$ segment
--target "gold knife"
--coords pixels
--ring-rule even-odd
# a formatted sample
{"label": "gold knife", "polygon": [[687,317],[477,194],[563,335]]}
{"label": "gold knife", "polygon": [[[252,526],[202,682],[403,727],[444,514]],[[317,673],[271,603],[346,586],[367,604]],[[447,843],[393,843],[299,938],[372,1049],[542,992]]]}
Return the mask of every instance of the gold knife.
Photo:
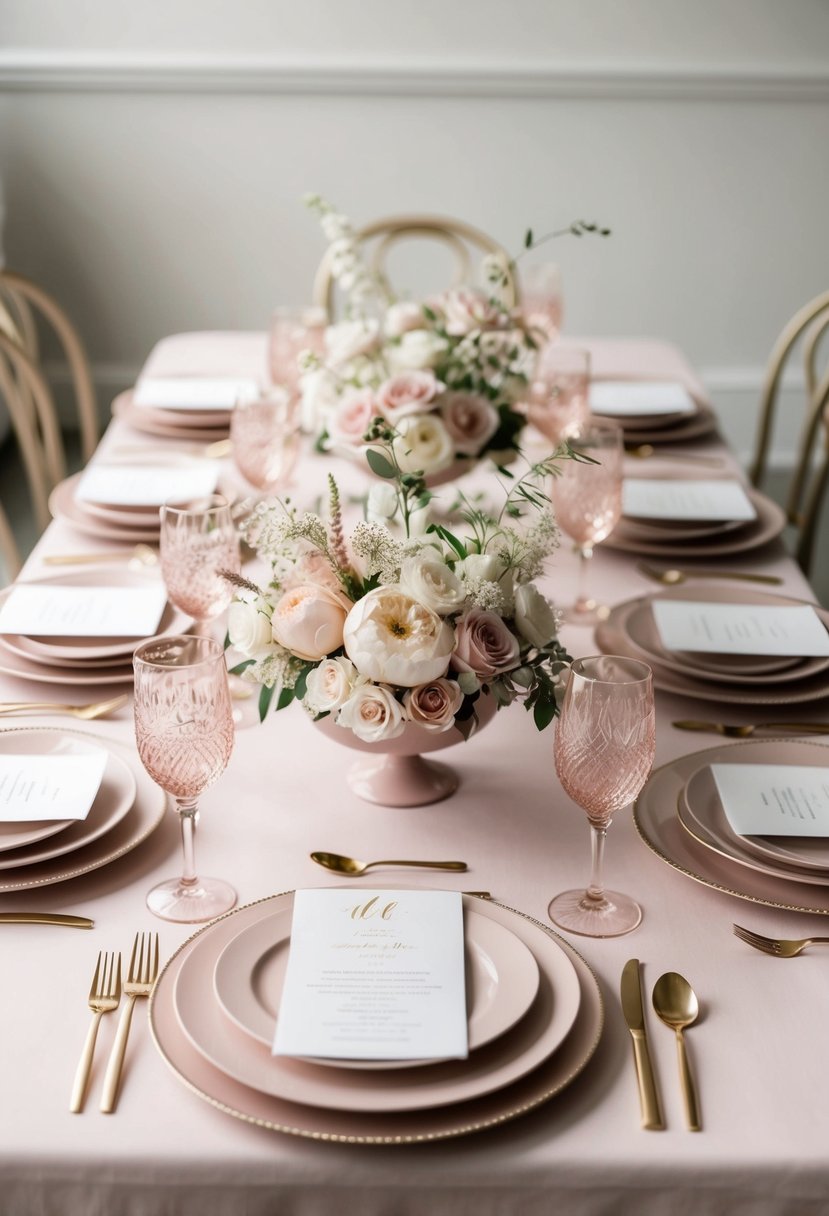
{"label": "gold knife", "polygon": [[634,1058],[637,1076],[643,1130],[661,1130],[665,1129],[649,1051],[642,998],[639,960],[634,958],[626,963],[621,976],[621,1002],[624,1017],[633,1040]]}
{"label": "gold knife", "polygon": [[42,924],[89,929],[94,928],[94,921],[86,917],[64,914],[59,914],[28,912],[0,912],[0,923],[31,924]]}

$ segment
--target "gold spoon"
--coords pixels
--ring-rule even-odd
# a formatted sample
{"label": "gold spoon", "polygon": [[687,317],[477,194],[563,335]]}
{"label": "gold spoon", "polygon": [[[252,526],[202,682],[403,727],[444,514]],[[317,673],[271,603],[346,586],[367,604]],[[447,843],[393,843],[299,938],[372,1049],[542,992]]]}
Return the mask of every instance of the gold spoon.
{"label": "gold spoon", "polygon": [[48,713],[65,713],[83,720],[92,720],[109,714],[120,708],[127,703],[128,697],[125,693],[109,700],[81,705],[41,702],[20,702],[0,703],[0,716],[4,716],[37,711]]}
{"label": "gold spoon", "polygon": [[688,1130],[699,1131],[701,1126],[696,1088],[686,1052],[683,1031],[697,1020],[699,1013],[698,1000],[691,986],[683,976],[672,971],[662,975],[655,984],[652,1000],[654,1009],[660,1019],[676,1033],[680,1079],[684,1098]]}
{"label": "gold spoon", "polygon": [[720,467],[723,462],[721,458],[713,456],[706,456],[693,453],[682,453],[664,452],[648,443],[634,445],[625,445],[625,454],[637,459],[645,459],[654,458],[668,460],[688,461],[708,465],[714,467]]}
{"label": "gold spoon", "polygon": [[688,571],[677,569],[660,570],[644,562],[640,562],[636,564],[639,571],[655,581],[667,586],[681,585],[690,579],[720,579],[744,581],[768,585],[781,585],[783,581],[781,577],[777,576],[751,573],[719,571],[709,569]]}
{"label": "gold spoon", "polygon": [[141,543],[134,546],[133,550],[75,554],[58,554],[48,555],[43,558],[44,565],[75,565],[95,563],[107,563],[125,561],[131,565],[144,566],[155,566],[159,561],[158,552],[146,544]]}
{"label": "gold spoon", "polygon": [[462,861],[383,860],[365,862],[346,856],[324,851],[315,851],[310,854],[311,859],[319,865],[333,872],[353,877],[362,875],[367,869],[377,866],[396,866],[419,867],[460,872],[468,870],[467,864]]}

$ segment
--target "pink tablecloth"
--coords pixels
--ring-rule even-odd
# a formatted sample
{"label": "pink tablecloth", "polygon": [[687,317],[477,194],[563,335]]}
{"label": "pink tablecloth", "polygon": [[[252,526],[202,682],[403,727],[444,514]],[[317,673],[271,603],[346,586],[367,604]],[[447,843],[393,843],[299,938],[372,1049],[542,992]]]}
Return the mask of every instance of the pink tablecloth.
{"label": "pink tablecloth", "polygon": [[[377,1149],[318,1144],[275,1135],[237,1122],[205,1104],[175,1081],[150,1043],[144,1008],[135,1019],[125,1083],[117,1115],[101,1116],[96,1101],[114,1025],[104,1023],[88,1113],[74,1117],[67,1112],[71,1081],[89,1017],[84,1000],[97,950],[127,949],[137,928],[159,928],[165,956],[188,936],[187,930],[152,921],[143,904],[146,889],[178,867],[176,824],[170,821],[133,854],[103,871],[58,887],[0,900],[0,907],[74,911],[96,918],[93,933],[2,925],[0,1213],[58,1216],[183,1213],[201,1216],[445,1213],[452,1216],[587,1216],[703,1213],[814,1216],[829,1209],[828,1123],[823,1084],[828,1065],[829,970],[818,952],[787,963],[751,952],[731,935],[731,920],[790,935],[829,929],[816,919],[752,906],[700,886],[663,864],[641,844],[628,817],[622,815],[610,831],[607,878],[640,898],[646,918],[633,936],[603,941],[572,939],[599,976],[607,1006],[606,1033],[583,1078],[545,1108],[498,1130],[433,1147]],[[448,802],[411,810],[387,810],[360,802],[342,781],[352,754],[319,736],[295,707],[257,728],[240,730],[229,770],[204,799],[197,853],[201,869],[233,881],[243,903],[285,889],[326,883],[307,855],[318,847],[363,856],[465,857],[471,871],[441,885],[490,889],[502,901],[543,920],[550,895],[587,877],[588,841],[584,817],[566,798],[554,778],[551,732],[539,735],[521,710],[500,714],[484,733],[447,756],[463,777],[460,791]],[[648,992],[661,972],[673,968],[689,976],[702,1000],[703,1018],[689,1036],[702,1098],[704,1132],[685,1131],[671,1034],[650,1016],[651,1045],[661,1082],[669,1131],[641,1132],[630,1047],[618,1004],[618,976],[631,954],[642,959]],[[658,764],[715,742],[674,731],[672,718],[710,715],[710,706],[659,694]],[[650,589],[626,556],[599,551],[594,572],[597,592],[615,602]],[[25,569],[25,578],[39,576],[43,554],[97,547],[65,523],[54,523]],[[781,573],[793,594],[806,595],[809,589],[791,561],[776,547],[742,560],[743,567]],[[572,594],[576,562],[562,546],[547,583],[561,601]],[[92,726],[103,737],[130,739],[131,713]],[[301,488],[322,484],[325,461],[309,454],[301,468]],[[564,638],[576,656],[595,649],[589,629],[569,629]],[[198,371],[200,359],[176,367],[155,353],[153,372]],[[31,686],[0,680],[1,699],[31,695]],[[138,438],[120,423],[105,438],[104,447]],[[245,341],[247,369],[263,352],[262,337]]]}

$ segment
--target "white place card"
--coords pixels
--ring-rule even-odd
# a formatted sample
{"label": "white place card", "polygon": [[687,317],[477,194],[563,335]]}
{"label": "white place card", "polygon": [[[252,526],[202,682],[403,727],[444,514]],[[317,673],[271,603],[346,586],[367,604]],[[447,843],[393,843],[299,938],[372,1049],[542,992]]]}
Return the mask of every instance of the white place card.
{"label": "white place card", "polygon": [[770,656],[829,657],[829,634],[811,605],[790,606],[730,604],[661,599],[653,599],[650,605],[664,647],[669,650]]}
{"label": "white place card", "polygon": [[752,764],[748,765],[718,764],[710,766],[723,809],[734,832],[741,835],[829,837],[829,768],[802,766]]}
{"label": "white place card", "polygon": [[684,386],[680,382],[666,381],[595,380],[590,383],[589,402],[592,412],[606,416],[630,417],[644,415],[654,415],[679,413],[691,414],[696,412],[696,404]]}
{"label": "white place card", "polygon": [[278,1055],[358,1059],[407,1059],[464,1058],[468,1055],[462,898],[459,892],[361,889],[302,889],[295,894],[289,959],[272,1052]]}
{"label": "white place card", "polygon": [[107,761],[107,753],[103,748],[81,755],[17,755],[7,754],[0,756],[0,822],[44,821],[58,819],[83,820],[88,815],[100,787]]}
{"label": "white place card", "polygon": [[167,600],[166,589],[163,584],[123,587],[89,586],[60,586],[21,583],[16,585],[0,609],[0,634],[23,634],[40,637],[138,638],[152,636],[156,631]]}
{"label": "white place card", "polygon": [[225,411],[232,410],[237,400],[257,396],[261,388],[255,379],[234,377],[194,378],[184,377],[148,378],[138,381],[133,394],[133,404],[137,406],[183,410],[206,411],[212,410]]}
{"label": "white place card", "polygon": [[756,510],[741,484],[735,479],[703,479],[627,478],[623,481],[622,508],[624,516],[635,518],[692,521],[750,521],[756,519]]}
{"label": "white place card", "polygon": [[210,496],[216,489],[219,471],[215,462],[204,461],[175,466],[165,465],[94,465],[88,468],[81,478],[75,491],[75,499],[95,503],[134,507],[159,507],[165,503],[182,503]]}

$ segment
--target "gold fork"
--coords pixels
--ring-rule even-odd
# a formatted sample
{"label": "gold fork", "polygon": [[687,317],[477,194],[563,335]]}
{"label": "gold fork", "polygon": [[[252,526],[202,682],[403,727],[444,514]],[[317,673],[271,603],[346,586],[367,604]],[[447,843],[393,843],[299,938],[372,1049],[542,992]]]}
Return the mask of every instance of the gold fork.
{"label": "gold fork", "polygon": [[110,1056],[104,1080],[100,1109],[104,1113],[112,1113],[115,1108],[134,1006],[136,999],[149,997],[158,974],[159,954],[158,934],[138,933],[135,937],[129,964],[127,980],[123,987],[126,1002],[121,1015],[116,1036]]}
{"label": "gold fork", "polygon": [[721,579],[742,581],[774,586],[781,585],[783,581],[781,577],[777,576],[731,571],[731,572],[707,569],[701,570],[666,569],[660,570],[644,562],[638,562],[637,566],[638,570],[653,580],[663,585],[670,586],[680,585],[691,579]]}
{"label": "gold fork", "polygon": [[159,552],[147,544],[139,543],[129,550],[118,551],[94,552],[74,554],[55,554],[44,556],[43,563],[49,565],[76,565],[100,563],[126,562],[131,565],[142,566],[155,566],[159,560]]}
{"label": "gold fork", "polygon": [[83,720],[92,720],[106,715],[120,708],[127,703],[128,697],[125,693],[109,700],[80,705],[44,702],[16,702],[0,703],[0,715],[8,716],[30,712],[65,713]]}
{"label": "gold fork", "polygon": [[698,720],[678,720],[672,722],[672,726],[677,729],[717,734],[730,738],[749,738],[759,731],[771,731],[777,733],[800,734],[829,734],[829,723],[767,723],[740,725]]}
{"label": "gold fork", "polygon": [[88,1031],[83,1050],[76,1070],[70,1102],[70,1112],[79,1113],[83,1110],[87,1086],[101,1017],[117,1008],[121,998],[121,954],[99,952],[87,1002],[94,1016]]}
{"label": "gold fork", "polygon": [[733,923],[733,932],[738,938],[747,944],[764,953],[783,958],[791,958],[798,955],[811,945],[829,945],[829,937],[815,937],[800,939],[776,939],[767,937]]}

